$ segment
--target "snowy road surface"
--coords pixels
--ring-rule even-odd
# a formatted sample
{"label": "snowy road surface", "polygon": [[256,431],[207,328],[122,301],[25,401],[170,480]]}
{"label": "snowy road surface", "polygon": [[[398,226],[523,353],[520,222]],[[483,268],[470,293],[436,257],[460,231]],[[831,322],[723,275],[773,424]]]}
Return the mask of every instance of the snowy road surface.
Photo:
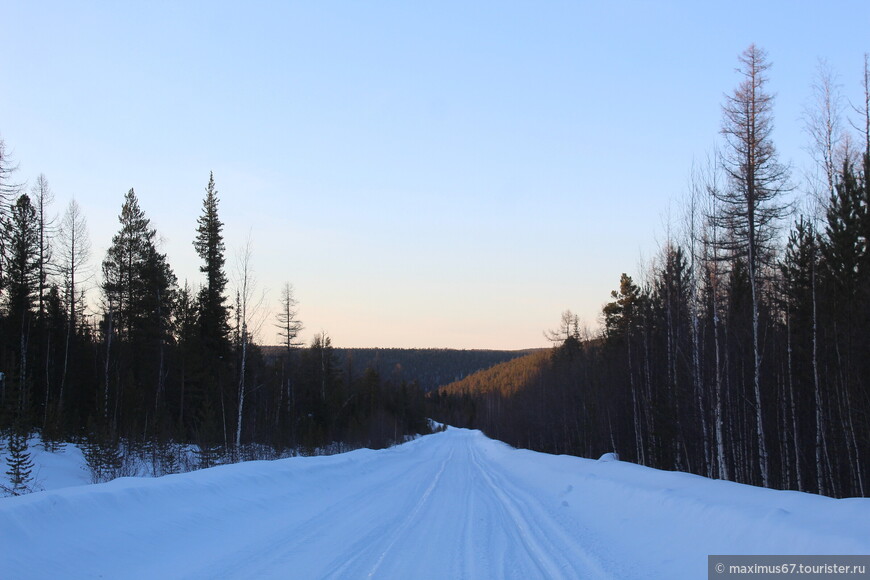
{"label": "snowy road surface", "polygon": [[362,450],[336,456],[238,464],[155,479],[133,478],[0,500],[0,574],[4,578],[467,578],[706,578],[707,554],[870,554],[870,499],[836,500],[792,492],[770,491],[683,474],[657,471],[617,461],[596,461],[515,450],[474,431],[452,429],[383,451]]}

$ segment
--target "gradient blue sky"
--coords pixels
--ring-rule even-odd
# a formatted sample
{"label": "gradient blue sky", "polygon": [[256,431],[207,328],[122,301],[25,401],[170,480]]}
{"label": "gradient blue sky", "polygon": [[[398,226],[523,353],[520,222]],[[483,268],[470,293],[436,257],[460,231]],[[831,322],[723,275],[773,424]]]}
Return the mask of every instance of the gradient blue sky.
{"label": "gradient blue sky", "polygon": [[[257,279],[273,308],[284,280],[294,284],[307,339],[325,329],[339,346],[513,348],[544,346],[543,330],[555,326],[563,309],[571,308],[593,329],[621,272],[637,273],[639,260],[654,254],[669,214],[677,214],[692,162],[703,157],[719,139],[723,95],[737,86],[737,57],[752,41],[769,51],[771,89],[777,94],[775,139],[783,160],[794,164],[796,183],[808,163],[801,117],[820,56],[838,72],[844,96],[858,104],[864,52],[870,51],[870,2],[531,2],[361,2],[57,2],[0,0],[0,136],[19,165],[18,179],[31,184],[44,172],[55,193],[57,214],[74,195],[88,218],[96,271],[113,234],[124,192],[134,187],[181,282],[200,283],[199,263],[191,243],[210,169],[219,189],[230,266],[250,231]],[[269,318],[260,340],[275,339]]]}

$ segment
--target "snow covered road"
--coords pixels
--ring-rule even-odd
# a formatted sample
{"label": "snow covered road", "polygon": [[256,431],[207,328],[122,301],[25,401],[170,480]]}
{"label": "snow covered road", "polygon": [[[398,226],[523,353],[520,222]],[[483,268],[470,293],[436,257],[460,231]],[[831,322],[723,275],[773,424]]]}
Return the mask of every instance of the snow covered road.
{"label": "snow covered road", "polygon": [[621,462],[595,461],[515,450],[474,431],[452,429],[383,451],[362,450],[335,456],[246,463],[154,479],[133,478],[0,500],[0,569],[4,578],[635,578],[705,578],[708,554],[870,554],[870,499],[837,500],[796,493],[765,490],[683,474],[657,471]]}

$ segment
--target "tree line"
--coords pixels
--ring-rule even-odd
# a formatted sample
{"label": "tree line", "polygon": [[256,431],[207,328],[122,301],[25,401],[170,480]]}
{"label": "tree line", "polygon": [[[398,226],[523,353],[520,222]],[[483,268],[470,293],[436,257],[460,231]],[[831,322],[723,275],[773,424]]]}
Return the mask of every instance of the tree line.
{"label": "tree line", "polygon": [[[23,491],[28,470],[26,437],[37,430],[45,442],[81,441],[91,446],[86,454],[98,473],[110,472],[130,447],[155,446],[166,452],[168,443],[198,445],[200,467],[243,457],[247,445],[269,446],[275,453],[309,451],[333,442],[380,447],[402,439],[406,434],[427,432],[421,391],[415,385],[382,380],[375,371],[346,376],[335,355],[330,336],[321,332],[306,348],[298,341],[302,328],[292,285],[284,284],[275,321],[282,345],[266,354],[254,339],[264,321],[262,303],[254,282],[250,242],[238,261],[236,287],[230,288],[218,193],[213,174],[209,177],[192,242],[201,260],[199,285],[179,284],[165,253],[160,251],[156,229],[141,207],[133,188],[124,195],[118,219],[119,225],[97,273],[92,271],[87,222],[80,206],[72,200],[59,221],[51,215],[52,192],[43,174],[30,189],[15,181],[15,168],[0,140],[0,384],[0,430],[7,435],[13,493]],[[96,288],[99,300],[93,305],[86,297],[90,288]]]}
{"label": "tree line", "polygon": [[818,169],[817,177],[796,188],[789,167],[779,161],[773,138],[773,98],[767,89],[769,61],[765,52],[753,44],[740,57],[740,84],[722,103],[722,148],[692,172],[683,223],[669,231],[665,242],[637,280],[623,273],[602,313],[604,324],[600,337],[589,337],[570,310],[551,334],[558,346],[522,391],[506,397],[503,393],[438,395],[433,412],[443,420],[480,427],[511,443],[539,450],[592,457],[611,450],[632,462],[758,485],[838,496],[866,496],[870,488],[870,281],[870,72],[866,55],[863,76],[864,102],[855,108],[860,117],[855,135],[842,127],[843,105],[831,70],[822,65],[804,121]]}

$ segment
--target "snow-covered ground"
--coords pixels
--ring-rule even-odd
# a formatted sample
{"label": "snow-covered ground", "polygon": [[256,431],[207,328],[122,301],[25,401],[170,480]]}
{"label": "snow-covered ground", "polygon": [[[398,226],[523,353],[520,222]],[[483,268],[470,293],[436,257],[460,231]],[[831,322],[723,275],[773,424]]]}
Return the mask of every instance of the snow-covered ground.
{"label": "snow-covered ground", "polygon": [[[31,473],[31,480],[28,487],[34,491],[50,490],[91,483],[91,476],[86,465],[86,461],[82,452],[78,446],[73,444],[62,444],[56,452],[46,451],[38,436],[34,435],[29,439],[28,450],[33,466]],[[0,440],[0,473],[5,474],[8,468],[6,459],[8,454],[4,441]],[[0,483],[9,483],[1,480]],[[0,497],[3,497],[2,491]]]}
{"label": "snow-covered ground", "polygon": [[706,577],[707,554],[870,554],[870,499],[838,500],[794,492],[772,491],[679,473],[663,472],[617,461],[597,461],[516,450],[474,431],[450,429],[383,451],[360,450],[329,457],[299,457],[269,462],[249,462],[159,478],[129,478],[0,499],[0,569],[4,578],[696,578]]}

